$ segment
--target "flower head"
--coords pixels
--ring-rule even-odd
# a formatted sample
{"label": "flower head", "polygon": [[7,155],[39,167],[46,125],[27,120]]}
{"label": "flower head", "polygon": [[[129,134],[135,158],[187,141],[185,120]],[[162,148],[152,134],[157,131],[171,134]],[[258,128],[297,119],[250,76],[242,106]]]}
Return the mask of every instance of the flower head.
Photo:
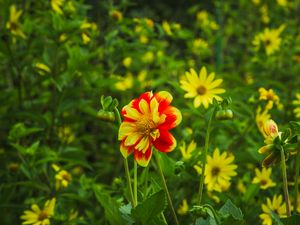
{"label": "flower head", "polygon": [[186,199],[183,199],[182,203],[178,209],[177,210],[178,214],[181,215],[186,215],[188,213],[189,207]]}
{"label": "flower head", "polygon": [[280,100],[278,96],[272,89],[267,90],[264,88],[259,88],[259,90],[258,90],[260,94],[259,100],[266,100],[267,102],[266,108],[268,109],[272,109],[274,103],[278,106],[279,106],[279,102]]}
{"label": "flower head", "polygon": [[273,29],[265,28],[265,30],[257,35],[256,35],[253,41],[253,43],[256,47],[257,51],[259,48],[261,43],[263,43],[265,50],[265,51],[267,55],[271,55],[275,52],[279,50],[281,43],[282,39],[281,41],[280,35],[283,30],[284,30],[285,26],[284,24],[277,29]]}
{"label": "flower head", "polygon": [[21,217],[22,220],[24,220],[24,222],[22,222],[22,225],[28,224],[41,225],[50,225],[50,218],[54,215],[54,211],[56,200],[56,198],[52,198],[51,200],[47,200],[45,204],[43,209],[40,209],[38,205],[34,204],[31,207],[32,210],[28,210],[24,211],[24,213]]}
{"label": "flower head", "polygon": [[291,103],[293,103],[294,106],[295,104],[295,108],[293,112],[294,112],[296,117],[299,118],[300,118],[300,93],[297,93],[296,96],[296,100],[295,100]]}
{"label": "flower head", "polygon": [[202,105],[206,108],[208,108],[209,104],[211,104],[214,98],[219,101],[223,99],[217,95],[225,92],[225,90],[217,87],[221,84],[223,80],[222,79],[218,79],[214,80],[216,74],[212,73],[210,73],[207,77],[207,72],[205,67],[202,67],[202,68],[198,76],[195,70],[190,68],[190,72],[185,72],[186,80],[184,79],[180,80],[181,86],[181,88],[187,92],[184,97],[187,98],[194,98],[194,107],[197,108],[201,105]]}
{"label": "flower head", "polygon": [[286,208],[284,203],[283,202],[282,195],[276,196],[278,195],[274,195],[272,200],[269,198],[267,198],[267,204],[262,204],[262,209],[263,213],[258,216],[262,219],[262,224],[265,225],[272,225],[271,209],[274,213],[275,213],[280,217],[286,217]]}
{"label": "flower head", "polygon": [[193,139],[186,148],[186,144],[184,141],[183,144],[179,147],[184,161],[188,161],[192,156],[192,152],[195,150],[197,146],[196,141],[195,143]]}
{"label": "flower head", "polygon": [[68,187],[72,179],[72,178],[71,174],[67,171],[66,170],[62,170],[60,167],[55,164],[52,165],[52,166],[55,171],[57,172],[55,176],[56,184],[56,189],[59,190],[59,189]]}
{"label": "flower head", "polygon": [[230,155],[226,152],[222,152],[224,153],[220,154],[219,149],[215,149],[215,150],[212,156],[207,156],[207,161],[205,173],[205,178],[204,183],[207,184],[208,191],[212,191],[214,190],[220,192],[227,189],[230,185],[230,181],[232,176],[236,176],[237,174],[234,169],[237,169],[237,165],[233,164],[234,159],[234,155]]}
{"label": "flower head", "polygon": [[17,10],[15,5],[11,5],[13,6],[10,6],[10,16],[9,20],[6,24],[6,28],[10,30],[13,35],[18,36],[24,38],[26,38],[25,34],[22,31],[20,26],[19,19],[22,14],[23,11],[21,10]]}
{"label": "flower head", "polygon": [[262,189],[266,189],[270,187],[273,187],[277,184],[273,182],[270,176],[271,176],[272,169],[270,168],[262,168],[262,171],[256,168],[255,171],[256,175],[253,180],[252,183],[260,184],[260,188]]}
{"label": "flower head", "polygon": [[126,157],[132,153],[134,154],[134,158],[139,165],[146,167],[151,159],[152,153],[152,145],[159,151],[164,152],[171,152],[176,146],[176,140],[169,131],[171,129],[177,126],[181,121],[182,117],[180,111],[176,108],[170,105],[173,98],[170,92],[162,91],[155,94],[148,92],[144,93],[138,98],[133,100],[122,109],[122,114],[125,118],[120,127],[119,132],[119,139],[121,142],[120,150],[123,156]]}
{"label": "flower head", "polygon": [[271,117],[272,116],[268,113],[268,109],[266,107],[263,112],[261,112],[262,110],[261,106],[260,108],[259,106],[256,112],[256,124],[259,130],[262,134],[264,134],[263,127],[266,121],[268,121]]}
{"label": "flower head", "polygon": [[51,6],[54,11],[59,14],[63,14],[63,12],[61,8],[64,3],[65,0],[51,0]]}

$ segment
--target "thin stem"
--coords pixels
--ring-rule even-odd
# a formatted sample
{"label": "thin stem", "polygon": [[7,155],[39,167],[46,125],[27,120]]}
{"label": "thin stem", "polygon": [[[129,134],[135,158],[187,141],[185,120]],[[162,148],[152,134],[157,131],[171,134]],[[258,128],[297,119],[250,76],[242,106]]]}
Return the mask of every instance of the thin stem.
{"label": "thin stem", "polygon": [[219,219],[215,210],[212,206],[208,204],[204,204],[203,207],[205,207],[209,209],[212,213],[215,219],[217,225],[221,224],[220,223]]}
{"label": "thin stem", "polygon": [[291,216],[290,205],[290,203],[288,191],[287,179],[286,168],[285,157],[284,150],[281,146],[281,167],[282,171],[283,185],[284,196],[286,205],[286,211],[288,216]]}
{"label": "thin stem", "polygon": [[138,203],[137,194],[137,163],[138,162],[134,161],[134,193],[135,207]]}
{"label": "thin stem", "polygon": [[298,201],[299,190],[298,187],[299,172],[300,166],[300,153],[298,150],[297,155],[296,162],[295,171],[296,169],[295,174],[295,189],[294,204],[294,209],[295,213],[297,211]]}
{"label": "thin stem", "polygon": [[202,157],[202,172],[200,180],[198,195],[198,205],[201,205],[202,196],[203,192],[204,178],[205,173],[206,161],[209,144],[210,134],[211,130],[211,126],[212,120],[214,116],[216,109],[215,107],[209,119],[207,129],[205,138],[204,155]]}
{"label": "thin stem", "polygon": [[163,220],[165,224],[168,224],[164,215],[162,211],[161,214]]}
{"label": "thin stem", "polygon": [[164,190],[165,190],[167,196],[168,202],[172,212],[173,217],[175,221],[175,224],[178,225],[179,225],[179,224],[176,213],[175,212],[172,201],[166,182],[161,166],[159,156],[157,151],[155,149],[154,154],[156,158],[158,171],[162,181]]}
{"label": "thin stem", "polygon": [[[130,175],[129,170],[128,162],[127,158],[124,158],[124,165],[126,177],[128,189],[129,189],[130,201],[133,208],[137,207],[136,206],[136,203],[134,199],[132,188]],[[114,111],[115,115],[119,126],[120,126],[122,121],[121,122],[121,117],[118,109],[115,106]]]}
{"label": "thin stem", "polygon": [[130,201],[132,205],[133,208],[137,207],[136,206],[133,194],[131,182],[129,170],[128,162],[127,158],[124,158],[124,165],[126,177],[128,187],[130,196]]}

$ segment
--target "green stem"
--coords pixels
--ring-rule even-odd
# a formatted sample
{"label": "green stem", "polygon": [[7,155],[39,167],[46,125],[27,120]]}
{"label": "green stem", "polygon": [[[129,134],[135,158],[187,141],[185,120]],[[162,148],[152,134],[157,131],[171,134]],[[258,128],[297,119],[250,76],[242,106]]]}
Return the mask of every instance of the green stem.
{"label": "green stem", "polygon": [[162,211],[161,214],[163,220],[166,225],[168,225],[168,224],[164,215]]}
{"label": "green stem", "polygon": [[204,151],[204,155],[202,157],[202,172],[200,180],[198,195],[198,205],[201,205],[203,190],[204,181],[205,169],[207,155],[209,144],[210,135],[211,129],[212,120],[215,114],[216,109],[215,107],[209,119],[206,133],[205,142]]}
{"label": "green stem", "polygon": [[296,169],[295,174],[295,189],[294,204],[294,211],[297,212],[298,200],[299,191],[298,186],[299,173],[300,165],[300,153],[298,150],[297,155],[296,162],[295,171]]}
{"label": "green stem", "polygon": [[163,185],[163,187],[167,196],[168,202],[172,212],[173,217],[175,221],[175,224],[178,225],[179,225],[179,224],[176,213],[175,212],[172,201],[166,182],[161,166],[159,156],[157,151],[155,150],[154,149],[154,154],[156,158],[157,165],[158,171],[162,181]]}
{"label": "green stem", "polygon": [[[128,162],[127,158],[124,158],[124,165],[126,177],[128,188],[129,189],[130,201],[133,208],[137,207],[136,206],[135,201],[133,194],[132,188],[130,175],[129,170]],[[119,126],[121,125],[122,121],[121,122],[121,117],[118,109],[116,108],[114,108],[114,112]]]}
{"label": "green stem", "polygon": [[286,211],[288,216],[291,216],[290,205],[290,203],[288,191],[287,178],[286,170],[285,155],[284,150],[281,146],[281,167],[282,171],[283,185],[284,196],[286,205]]}
{"label": "green stem", "polygon": [[137,163],[138,162],[134,161],[134,193],[135,207],[138,203],[137,194]]}
{"label": "green stem", "polygon": [[215,210],[212,206],[208,204],[204,204],[203,207],[208,208],[212,213],[215,219],[217,225],[221,224],[220,223],[219,219]]}

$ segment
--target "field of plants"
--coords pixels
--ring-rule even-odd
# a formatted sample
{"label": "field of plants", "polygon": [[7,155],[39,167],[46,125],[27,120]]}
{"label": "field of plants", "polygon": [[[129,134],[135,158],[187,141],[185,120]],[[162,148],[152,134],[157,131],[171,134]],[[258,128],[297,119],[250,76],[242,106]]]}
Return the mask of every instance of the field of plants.
{"label": "field of plants", "polygon": [[300,0],[294,0],[184,0],[50,0],[46,1],[26,0],[0,0],[0,212],[0,225],[7,225],[180,225],[300,225],[300,211],[299,174],[300,170]]}

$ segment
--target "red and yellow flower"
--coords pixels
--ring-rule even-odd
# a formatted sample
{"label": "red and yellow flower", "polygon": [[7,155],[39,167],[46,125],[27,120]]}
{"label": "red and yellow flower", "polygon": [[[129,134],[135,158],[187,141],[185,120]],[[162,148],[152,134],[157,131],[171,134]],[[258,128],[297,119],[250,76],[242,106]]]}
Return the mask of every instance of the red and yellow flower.
{"label": "red and yellow flower", "polygon": [[125,158],[132,153],[134,154],[134,158],[140,166],[146,167],[151,159],[152,153],[152,145],[159,151],[164,152],[171,152],[176,146],[176,140],[169,130],[177,126],[182,120],[181,112],[176,108],[170,105],[173,98],[170,92],[162,91],[155,94],[148,92],[144,93],[138,98],[133,100],[121,110],[124,118],[119,130],[119,140],[121,140],[120,151]]}

